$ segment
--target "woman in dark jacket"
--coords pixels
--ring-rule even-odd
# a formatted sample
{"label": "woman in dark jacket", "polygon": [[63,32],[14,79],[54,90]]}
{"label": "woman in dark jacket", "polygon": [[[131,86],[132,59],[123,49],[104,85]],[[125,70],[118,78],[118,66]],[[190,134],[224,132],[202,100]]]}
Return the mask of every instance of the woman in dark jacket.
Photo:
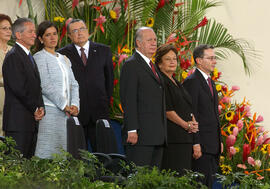
{"label": "woman in dark jacket", "polygon": [[169,169],[177,171],[181,175],[185,173],[183,169],[187,169],[191,170],[192,155],[193,141],[193,133],[198,132],[198,124],[195,119],[192,113],[192,101],[190,96],[180,83],[173,76],[176,70],[177,66],[177,50],[173,45],[169,44],[164,44],[158,48],[156,54],[155,61],[159,68],[164,79],[165,88],[166,104],[167,127],[168,141],[168,145],[165,149],[163,157],[162,166],[163,169]]}

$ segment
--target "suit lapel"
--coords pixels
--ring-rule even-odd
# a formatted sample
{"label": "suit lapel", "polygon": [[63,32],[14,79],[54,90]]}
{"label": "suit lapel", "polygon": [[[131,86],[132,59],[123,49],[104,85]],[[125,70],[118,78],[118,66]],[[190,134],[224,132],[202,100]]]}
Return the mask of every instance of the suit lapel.
{"label": "suit lapel", "polygon": [[[138,61],[141,66],[155,79],[155,81],[159,83],[160,85],[160,83],[154,74],[152,70],[141,56],[139,53],[135,52],[134,55],[135,57]],[[160,74],[157,70],[155,66],[156,71],[159,76],[161,82],[162,82],[164,81],[160,78],[162,78]]]}
{"label": "suit lapel", "polygon": [[203,76],[200,72],[200,71],[196,69],[195,73],[199,80],[200,80],[202,88],[203,88],[208,95],[213,102],[213,96],[211,92],[207,82]]}
{"label": "suit lapel", "polygon": [[21,54],[22,58],[22,60],[26,60],[24,61],[27,68],[29,70],[34,73],[33,74],[33,75],[39,78],[39,73],[37,67],[37,66],[34,59],[33,58],[34,63],[34,67],[33,64],[29,57],[23,49],[17,44],[15,44],[15,48],[17,49],[19,54]]}
{"label": "suit lapel", "polygon": [[75,46],[75,44],[72,44],[70,47],[70,51],[73,55],[73,58],[74,56],[76,60],[74,61],[79,64],[79,65],[84,67],[83,61],[82,60]]}
{"label": "suit lapel", "polygon": [[96,43],[95,43],[91,41],[89,41],[89,49],[88,53],[87,66],[89,66],[94,65],[92,64],[99,61],[96,61],[97,56],[94,55],[97,53],[97,47]]}

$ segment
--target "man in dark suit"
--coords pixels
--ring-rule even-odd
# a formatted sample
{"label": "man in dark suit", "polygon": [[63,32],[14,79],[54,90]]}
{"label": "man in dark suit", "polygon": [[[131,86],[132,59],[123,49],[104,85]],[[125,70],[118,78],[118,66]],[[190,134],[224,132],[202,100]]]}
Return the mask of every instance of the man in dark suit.
{"label": "man in dark suit", "polygon": [[96,121],[99,119],[105,119],[109,120],[109,104],[113,89],[113,71],[112,56],[110,48],[102,44],[95,43],[89,40],[88,41],[89,36],[88,29],[84,21],[78,19],[74,19],[68,24],[67,29],[68,35],[73,43],[63,48],[58,50],[62,54],[66,55],[70,60],[72,64],[72,68],[75,78],[79,84],[80,106],[80,112],[78,116],[79,120],[84,128],[86,141],[90,141],[93,153],[96,151]]}
{"label": "man in dark suit", "polygon": [[136,165],[141,166],[147,165],[160,167],[163,151],[163,146],[166,142],[166,125],[165,108],[164,95],[163,80],[156,68],[152,63],[151,58],[155,52],[157,47],[157,40],[154,32],[151,28],[143,27],[138,29],[135,35],[135,42],[136,52],[125,63],[122,68],[120,78],[120,94],[121,102],[124,112],[124,127],[126,154],[128,159],[134,162]]}
{"label": "man in dark suit", "polygon": [[17,145],[16,148],[20,150],[24,157],[29,158],[33,156],[35,148],[38,125],[38,121],[41,120],[44,115],[44,104],[43,102],[40,84],[40,78],[37,66],[29,50],[34,43],[36,36],[34,23],[29,18],[19,18],[14,23],[12,27],[12,34],[16,41],[15,45],[6,55],[3,65],[3,74],[5,94],[6,94],[5,99],[3,115],[3,129],[5,132],[5,136],[11,137],[15,140]]}
{"label": "man in dark suit", "polygon": [[193,107],[193,112],[195,117],[199,124],[199,132],[196,133],[193,148],[193,170],[203,173],[205,177],[202,182],[207,185],[211,189],[214,179],[214,175],[217,171],[219,159],[219,156],[223,149],[222,142],[221,144],[220,126],[218,108],[218,97],[215,85],[211,78],[210,74],[214,70],[216,63],[216,58],[213,46],[207,45],[200,45],[194,49],[193,55],[197,68],[194,73],[189,76],[184,82],[184,86],[192,97]]}

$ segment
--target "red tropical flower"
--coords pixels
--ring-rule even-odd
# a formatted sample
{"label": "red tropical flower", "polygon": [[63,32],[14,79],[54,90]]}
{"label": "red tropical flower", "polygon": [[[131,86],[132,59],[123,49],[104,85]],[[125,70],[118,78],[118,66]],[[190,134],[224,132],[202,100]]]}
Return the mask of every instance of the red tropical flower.
{"label": "red tropical flower", "polygon": [[63,26],[61,35],[59,40],[59,44],[61,44],[61,42],[67,31],[67,26],[72,20],[72,18],[68,18],[70,19],[67,19],[64,26]]}
{"label": "red tropical flower", "polygon": [[250,146],[249,144],[244,144],[243,147],[243,162],[245,162],[247,160],[248,156],[249,155],[251,151]]}
{"label": "red tropical flower", "polygon": [[96,27],[99,27],[104,34],[104,28],[102,24],[105,22],[106,22],[106,20],[105,16],[104,16],[100,14],[100,16],[98,18],[94,19],[93,20],[97,22],[96,25]]}
{"label": "red tropical flower", "polygon": [[22,2],[22,0],[20,0],[19,4],[19,8],[21,6]]}
{"label": "red tropical flower", "polygon": [[72,10],[78,5],[79,1],[80,0],[73,0],[72,5]]}
{"label": "red tropical flower", "polygon": [[188,59],[184,60],[186,59],[182,59],[180,63],[180,67],[184,70],[188,69],[191,65],[190,60]]}
{"label": "red tropical flower", "polygon": [[113,83],[115,87],[117,85],[118,81],[116,78]]}
{"label": "red tropical flower", "polygon": [[205,26],[208,22],[207,18],[205,16],[202,21],[195,27],[194,28],[193,30],[196,30],[201,27]]}

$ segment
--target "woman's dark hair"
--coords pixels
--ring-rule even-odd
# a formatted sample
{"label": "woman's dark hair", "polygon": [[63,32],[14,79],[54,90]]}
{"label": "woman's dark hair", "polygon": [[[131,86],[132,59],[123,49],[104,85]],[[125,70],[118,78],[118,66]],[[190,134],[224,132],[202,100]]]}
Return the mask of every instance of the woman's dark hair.
{"label": "woman's dark hair", "polygon": [[11,26],[12,24],[11,18],[7,15],[3,14],[2,14],[0,14],[0,23],[5,20],[7,20],[10,24]]}
{"label": "woman's dark hair", "polygon": [[162,61],[162,57],[170,51],[173,51],[177,56],[178,52],[176,48],[173,44],[169,43],[165,44],[164,44],[158,47],[157,52],[156,50],[155,61],[156,65],[159,65]]}
{"label": "woman's dark hair", "polygon": [[41,37],[42,39],[42,37],[48,28],[53,27],[55,28],[58,33],[58,29],[55,24],[49,21],[42,21],[44,22],[40,23],[37,29],[36,35],[37,35],[36,39],[35,40],[35,50],[33,51],[37,52],[44,48],[44,44],[40,42],[39,37]]}

